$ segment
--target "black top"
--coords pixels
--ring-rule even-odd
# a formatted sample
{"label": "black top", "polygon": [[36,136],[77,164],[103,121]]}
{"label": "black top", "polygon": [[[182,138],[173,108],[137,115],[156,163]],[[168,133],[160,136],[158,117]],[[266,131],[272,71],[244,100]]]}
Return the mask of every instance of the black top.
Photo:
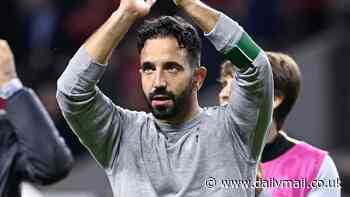
{"label": "black top", "polygon": [[266,145],[263,151],[261,161],[262,163],[270,161],[277,158],[288,151],[289,150],[296,144],[288,140],[285,136],[280,133],[278,133],[275,139],[272,143],[266,144]]}
{"label": "black top", "polygon": [[5,109],[6,113],[0,111],[0,197],[20,197],[21,192],[19,186],[22,181],[27,181],[43,185],[49,184],[57,181],[65,177],[71,169],[73,162],[72,155],[64,142],[60,137],[51,119],[41,103],[33,91],[26,89],[22,89],[7,100],[7,104]]}

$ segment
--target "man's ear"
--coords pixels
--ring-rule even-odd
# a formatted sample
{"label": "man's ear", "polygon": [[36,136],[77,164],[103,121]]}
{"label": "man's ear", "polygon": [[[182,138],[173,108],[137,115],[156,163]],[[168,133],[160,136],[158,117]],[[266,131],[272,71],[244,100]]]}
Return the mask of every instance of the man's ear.
{"label": "man's ear", "polygon": [[197,91],[201,88],[203,84],[207,74],[207,69],[205,67],[201,66],[197,68],[196,68],[194,72],[193,89]]}
{"label": "man's ear", "polygon": [[273,109],[277,108],[279,105],[280,107],[280,105],[283,101],[284,100],[284,96],[280,95],[276,95],[274,96],[273,105]]}

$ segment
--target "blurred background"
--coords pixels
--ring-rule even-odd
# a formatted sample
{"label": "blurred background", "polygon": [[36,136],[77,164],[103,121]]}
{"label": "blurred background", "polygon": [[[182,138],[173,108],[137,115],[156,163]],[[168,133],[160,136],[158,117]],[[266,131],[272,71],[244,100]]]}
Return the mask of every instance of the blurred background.
{"label": "blurred background", "polygon": [[[292,136],[328,151],[335,161],[341,177],[343,196],[350,197],[350,116],[350,66],[348,53],[350,53],[350,0],[344,0],[203,0],[208,4],[223,11],[241,24],[263,49],[285,52],[295,58],[303,74],[301,95],[287,122],[285,130]],[[56,81],[75,52],[88,36],[97,29],[118,6],[120,0],[1,0],[0,13],[0,38],[8,40],[15,54],[18,74],[24,84],[34,89],[39,95],[76,158],[75,167],[68,178],[55,185],[48,187],[39,187],[25,184],[23,188],[27,196],[42,196],[55,197],[59,196],[112,197],[111,191],[105,174],[70,130],[59,111],[55,98]],[[136,49],[136,24],[132,28],[113,55],[109,68],[99,86],[111,98],[119,105],[133,110],[146,110],[141,91],[137,69],[139,59]],[[217,105],[217,95],[220,89],[217,79],[219,75],[219,65],[223,60],[210,43],[205,39],[202,62],[209,72],[208,76],[199,96],[201,105],[208,106]],[[150,18],[163,14],[171,15],[175,14],[182,15],[173,5],[172,0],[159,0],[153,9]]]}

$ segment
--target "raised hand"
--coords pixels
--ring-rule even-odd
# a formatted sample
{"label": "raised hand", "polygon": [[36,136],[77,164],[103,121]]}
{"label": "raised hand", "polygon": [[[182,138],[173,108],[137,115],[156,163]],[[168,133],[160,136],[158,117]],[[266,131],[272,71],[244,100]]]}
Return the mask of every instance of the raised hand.
{"label": "raised hand", "polygon": [[12,79],[17,77],[14,60],[13,54],[6,40],[0,39],[0,87],[1,87]]}
{"label": "raised hand", "polygon": [[157,0],[145,0],[147,1],[139,0],[121,0],[119,7],[112,15],[87,41],[84,45],[89,55],[97,62],[103,64],[107,63],[111,54],[113,50],[119,43],[129,29],[131,25],[135,22],[137,18],[143,17],[149,13],[151,8],[156,1]]}
{"label": "raised hand", "polygon": [[119,9],[126,11],[135,15],[138,17],[142,17],[148,14],[149,13],[151,8],[156,1],[157,0],[121,0],[120,6]]}

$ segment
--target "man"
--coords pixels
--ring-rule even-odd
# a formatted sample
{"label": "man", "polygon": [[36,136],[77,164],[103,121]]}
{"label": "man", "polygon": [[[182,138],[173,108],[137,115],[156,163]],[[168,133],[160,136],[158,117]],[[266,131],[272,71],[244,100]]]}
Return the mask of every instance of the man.
{"label": "man", "polygon": [[220,52],[237,65],[237,77],[239,82],[235,88],[239,97],[226,106],[204,109],[198,105],[197,93],[202,85],[206,75],[206,69],[200,66],[201,50],[201,41],[194,27],[179,17],[164,16],[144,23],[138,33],[138,45],[140,56],[140,71],[143,93],[152,113],[129,111],[113,104],[96,86],[107,66],[106,65],[113,50],[136,19],[147,15],[155,1],[122,0],[119,7],[99,30],[91,36],[75,55],[58,81],[57,100],[64,115],[73,130],[99,163],[106,171],[115,196],[135,197],[140,196],[154,197],[163,196],[208,196],[212,197],[235,196],[254,196],[254,187],[229,184],[233,181],[247,181],[251,183],[255,181],[257,162],[260,156],[266,131],[271,121],[273,88],[272,83],[272,72],[265,53],[257,46],[238,24],[223,14],[209,7],[197,0],[184,0],[174,2],[198,24]]}
{"label": "man", "polygon": [[[339,176],[335,164],[329,155],[324,151],[314,147],[308,144],[289,137],[283,130],[284,122],[295,103],[299,94],[301,81],[299,68],[295,61],[289,56],[285,54],[273,52],[267,52],[268,57],[273,71],[274,84],[273,123],[268,136],[267,143],[264,149],[261,160],[262,174],[263,179],[268,180],[295,180],[301,182],[304,178],[306,182],[305,187],[295,188],[286,186],[282,187],[269,185],[274,188],[268,188],[268,192],[272,193],[272,196],[289,196],[293,197],[298,196],[319,197],[340,196],[340,187]],[[221,78],[223,83],[223,87],[219,95],[219,101],[221,105],[227,104],[231,98],[235,100],[235,90],[230,88],[232,83],[236,83],[234,79],[235,67],[229,62],[222,63]],[[311,185],[315,179],[317,184],[311,188],[306,185]]]}
{"label": "man", "polygon": [[60,138],[54,125],[48,114],[34,92],[23,86],[16,73],[13,55],[6,41],[0,39],[0,136],[0,197],[21,197],[20,184],[24,181],[44,185],[50,184],[58,181],[65,177],[72,167],[73,159],[69,150],[62,139]]}

